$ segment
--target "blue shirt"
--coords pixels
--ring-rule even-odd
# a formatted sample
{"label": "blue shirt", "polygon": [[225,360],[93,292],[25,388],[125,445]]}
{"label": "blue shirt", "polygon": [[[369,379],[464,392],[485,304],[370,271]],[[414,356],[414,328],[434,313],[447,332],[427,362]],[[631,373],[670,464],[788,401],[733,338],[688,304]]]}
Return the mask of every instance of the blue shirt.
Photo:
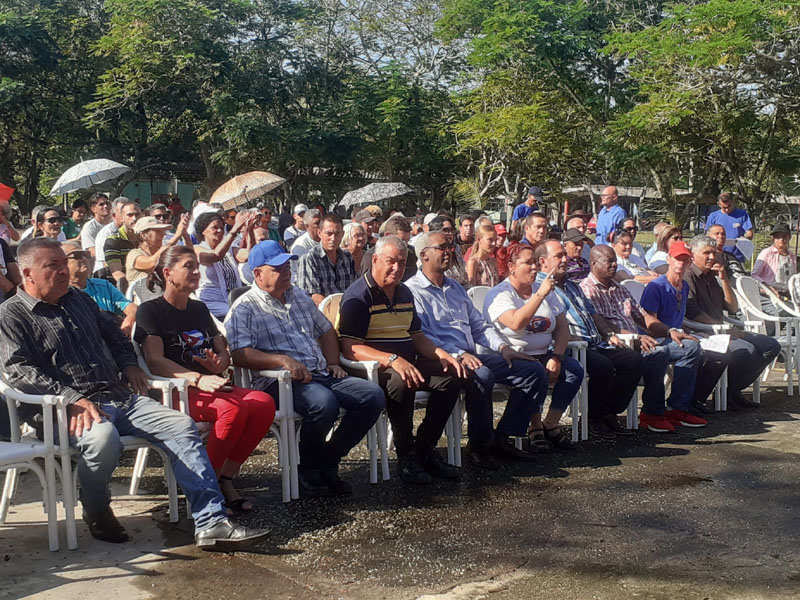
{"label": "blue shirt", "polygon": [[453,279],[446,277],[441,288],[432,283],[421,270],[406,282],[406,286],[413,292],[415,306],[425,335],[437,345],[449,353],[458,354],[465,352],[476,353],[476,344],[495,351],[499,351],[500,345],[510,345],[491,325],[487,324],[468,296],[464,288]]}
{"label": "blue shirt", "polygon": [[[746,210],[739,208],[734,208],[730,214],[726,214],[719,210],[713,212],[708,216],[705,226],[706,233],[712,225],[722,225],[725,229],[727,239],[733,240],[744,236],[745,231],[753,229],[752,223]],[[734,247],[730,251],[742,262],[746,260],[744,256],[738,248]]]}
{"label": "blue shirt", "polygon": [[108,281],[104,279],[94,278],[89,278],[83,291],[91,297],[102,311],[120,315],[123,314],[124,310],[130,303],[120,291]]}
{"label": "blue shirt", "polygon": [[640,301],[641,308],[657,316],[660,321],[671,328],[681,328],[684,319],[689,291],[689,284],[685,281],[681,281],[682,291],[678,292],[667,279],[666,275],[662,275],[646,285]]}
{"label": "blue shirt", "polygon": [[[562,287],[556,286],[553,290],[566,307],[566,315],[571,335],[578,337],[587,342],[590,348],[602,346],[607,346],[597,328],[592,317],[596,311],[591,301],[585,296],[577,283],[567,279]],[[536,281],[541,282],[547,276],[539,271]]]}
{"label": "blue shirt", "polygon": [[604,207],[599,211],[596,223],[596,230],[595,245],[608,245],[607,235],[614,232],[626,217],[626,213],[623,208],[616,204],[610,208]]}
{"label": "blue shirt", "polygon": [[537,211],[538,209],[535,203],[532,207],[524,203],[523,203],[515,207],[512,217],[512,222],[519,220],[524,219],[530,214]]}
{"label": "blue shirt", "polygon": [[651,246],[647,251],[644,258],[646,263],[649,264],[650,260],[652,257],[657,251],[658,250],[656,241],[654,241]]}

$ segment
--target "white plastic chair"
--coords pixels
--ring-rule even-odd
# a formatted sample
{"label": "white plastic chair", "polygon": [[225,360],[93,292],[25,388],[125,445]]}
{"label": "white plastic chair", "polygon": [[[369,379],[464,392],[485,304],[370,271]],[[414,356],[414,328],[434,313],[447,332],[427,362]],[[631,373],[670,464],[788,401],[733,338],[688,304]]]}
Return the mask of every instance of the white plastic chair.
{"label": "white plastic chair", "polygon": [[487,286],[475,286],[467,289],[467,294],[476,309],[483,315],[483,310],[485,299],[491,288]]}
{"label": "white plastic chair", "polygon": [[[800,329],[800,318],[796,316],[774,316],[763,312],[761,305],[761,287],[758,281],[751,277],[743,276],[736,279],[736,285],[735,289],[741,310],[749,321],[758,321],[760,325],[759,333],[766,334],[765,322],[771,322],[775,324],[775,338],[781,345],[781,353],[784,357],[786,373],[788,384],[787,394],[792,397],[794,386],[794,374],[797,367],[797,336]],[[790,314],[795,311],[783,303],[781,307]],[[763,288],[765,293],[772,294],[767,288]],[[765,371],[764,380],[768,375],[768,371]]]}
{"label": "white plastic chair", "polygon": [[637,303],[640,303],[642,295],[645,289],[645,285],[633,279],[621,281],[621,285],[633,296]]}
{"label": "white plastic chair", "polygon": [[[65,406],[57,396],[49,395],[37,396],[22,394],[8,387],[4,382],[0,380],[0,390],[6,397],[11,429],[12,442],[0,442],[0,471],[7,472],[0,502],[0,524],[5,524],[10,504],[16,490],[20,470],[29,470],[35,473],[40,483],[44,510],[47,516],[48,539],[50,551],[57,551],[59,547],[57,517],[56,474],[55,459],[57,450],[62,452],[54,443],[54,432],[53,409],[65,414]],[[42,409],[43,421],[44,441],[21,439],[16,402],[40,405]],[[44,460],[44,469],[38,464],[37,459]],[[67,451],[67,461],[71,460]]]}
{"label": "white plastic chair", "polygon": [[152,293],[147,287],[147,277],[141,277],[129,285],[125,293],[127,299],[137,305],[139,305],[144,302],[163,296],[163,290],[157,287],[155,289]]}
{"label": "white plastic chair", "polygon": [[745,261],[750,259],[754,252],[754,246],[753,241],[749,239],[744,237],[736,238],[736,247],[742,254],[745,257]]}

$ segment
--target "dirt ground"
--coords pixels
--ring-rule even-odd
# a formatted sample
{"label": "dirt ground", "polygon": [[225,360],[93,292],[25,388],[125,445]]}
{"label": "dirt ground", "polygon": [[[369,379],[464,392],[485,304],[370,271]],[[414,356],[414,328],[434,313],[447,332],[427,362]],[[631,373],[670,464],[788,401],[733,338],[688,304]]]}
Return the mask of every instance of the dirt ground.
{"label": "dirt ground", "polygon": [[[776,374],[776,386],[764,390],[761,409],[713,415],[709,427],[670,434],[638,433],[633,439],[581,442],[576,450],[544,457],[535,465],[508,463],[501,472],[485,473],[465,465],[461,482],[411,488],[396,480],[369,485],[363,447],[343,465],[344,476],[355,485],[355,496],[345,499],[321,498],[282,504],[273,441],[267,439],[245,468],[240,484],[259,499],[255,512],[242,519],[247,525],[271,527],[273,538],[254,553],[208,554],[194,549],[189,520],[170,525],[165,514],[161,472],[154,457],[140,496],[115,498],[114,506],[134,540],[119,547],[92,540],[83,522],[79,524],[79,550],[48,553],[40,506],[34,502],[34,479],[27,479],[5,528],[1,528],[0,598],[70,599],[161,598],[195,600],[277,598],[470,598],[649,599],[800,598],[800,523],[797,482],[800,478],[800,399],[788,397]],[[131,469],[123,466],[116,473],[115,490],[122,493]]]}

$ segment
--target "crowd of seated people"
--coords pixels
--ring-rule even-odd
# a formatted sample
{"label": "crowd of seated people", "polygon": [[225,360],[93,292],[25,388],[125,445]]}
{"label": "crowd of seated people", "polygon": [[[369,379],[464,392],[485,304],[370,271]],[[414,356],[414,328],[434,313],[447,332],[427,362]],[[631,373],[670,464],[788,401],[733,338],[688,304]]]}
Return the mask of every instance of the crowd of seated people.
{"label": "crowd of seated people", "polygon": [[[733,279],[745,273],[742,259],[726,245],[729,225],[744,237],[749,230],[730,197],[720,197],[721,216],[708,219],[708,232],[684,243],[681,228],[661,222],[649,253],[635,242],[639,227],[618,204],[616,187],[605,188],[594,240],[587,224],[591,214],[577,210],[566,219],[564,232],[554,231],[542,211],[541,189],[533,187],[510,232],[484,214],[454,216],[443,211],[412,220],[397,212],[384,220],[379,207],[358,208],[347,225],[339,215],[297,204],[284,234],[275,229],[270,209],[235,211],[201,203],[185,214],[155,203],[144,214],[137,203],[96,193],[87,203],[92,215],[71,241],[60,240],[66,219],[58,209],[37,206],[32,230],[14,258],[0,239],[0,292],[11,298],[0,304],[0,360],[7,383],[25,392],[62,394],[69,402],[70,434],[80,456],[78,471],[85,520],[95,538],[121,543],[129,537],[111,510],[108,484],[120,453],[119,436],[134,433],[158,444],[172,458],[177,480],[191,501],[198,547],[211,550],[234,549],[260,542],[267,533],[238,526],[230,516],[253,510],[255,499],[242,497],[234,482],[242,466],[271,427],[279,397],[279,382],[258,372],[269,369],[286,370],[291,376],[294,408],[302,421],[298,481],[303,496],[350,495],[353,485],[340,476],[340,462],[386,412],[392,431],[399,478],[412,486],[460,478],[460,470],[444,460],[436,448],[459,398],[464,398],[468,440],[463,454],[474,468],[497,470],[503,461],[535,462],[538,454],[569,450],[575,446],[560,421],[588,376],[588,430],[593,437],[609,439],[634,435],[619,420],[639,385],[643,385],[640,428],[658,433],[705,426],[713,412],[707,401],[727,368],[729,409],[757,407],[744,393],[782,350],[772,337],[732,327],[726,353],[706,350],[700,345],[706,326],[717,325],[739,310]],[[773,244],[759,253],[751,276],[783,296],[798,265],[789,248],[790,231],[779,223],[772,232]],[[153,374],[188,381],[188,417],[151,399],[132,344],[140,345],[144,362]],[[492,399],[497,383],[511,388],[504,410],[495,424]],[[378,381],[367,381],[347,361],[376,361]],[[250,389],[235,386],[229,371],[233,365],[251,370]],[[333,320],[317,307],[332,294],[342,295]],[[133,302],[122,292],[140,279],[150,294]],[[192,421],[212,423],[205,451]],[[415,432],[414,419],[418,392],[426,392],[424,415]],[[586,343],[582,362],[568,351],[571,341]],[[628,279],[645,286],[640,298],[630,293]],[[670,364],[672,382],[667,396],[664,381]]]}

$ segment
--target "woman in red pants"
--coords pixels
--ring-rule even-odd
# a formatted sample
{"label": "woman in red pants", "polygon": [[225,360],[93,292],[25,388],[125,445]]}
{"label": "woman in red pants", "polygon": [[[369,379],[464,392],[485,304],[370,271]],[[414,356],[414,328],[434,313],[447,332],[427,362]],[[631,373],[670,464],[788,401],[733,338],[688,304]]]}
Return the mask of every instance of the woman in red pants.
{"label": "woman in red pants", "polygon": [[269,430],[275,416],[275,404],[272,397],[262,392],[230,386],[225,374],[230,364],[230,356],[225,338],[216,326],[206,305],[189,297],[197,289],[200,279],[199,264],[195,252],[184,246],[174,246],[162,254],[148,282],[152,292],[156,285],[165,291],[162,297],[144,303],[138,308],[135,339],[140,344],[150,370],[156,375],[186,379],[190,383],[189,392],[190,414],[195,421],[213,422],[214,426],[207,444],[207,451],[228,507],[235,512],[245,512],[253,509],[252,503],[241,497],[232,482],[242,465]]}

